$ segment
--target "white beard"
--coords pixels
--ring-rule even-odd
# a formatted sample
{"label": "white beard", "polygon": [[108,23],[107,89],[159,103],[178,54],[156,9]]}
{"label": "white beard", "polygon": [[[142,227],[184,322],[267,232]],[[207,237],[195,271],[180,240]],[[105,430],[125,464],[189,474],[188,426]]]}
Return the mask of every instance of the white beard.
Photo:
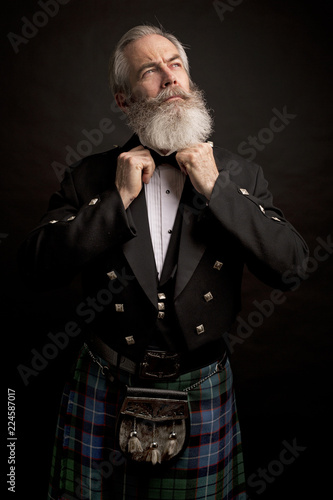
{"label": "white beard", "polygon": [[[212,133],[213,125],[213,121],[206,106],[202,91],[195,87],[192,91],[186,92],[178,87],[163,89],[158,96],[154,98],[148,98],[133,102],[129,106],[127,115],[129,127],[138,135],[142,145],[158,151],[165,151],[169,153],[183,149],[206,141]],[[182,99],[173,100],[164,102],[167,98],[176,95],[180,95]]]}

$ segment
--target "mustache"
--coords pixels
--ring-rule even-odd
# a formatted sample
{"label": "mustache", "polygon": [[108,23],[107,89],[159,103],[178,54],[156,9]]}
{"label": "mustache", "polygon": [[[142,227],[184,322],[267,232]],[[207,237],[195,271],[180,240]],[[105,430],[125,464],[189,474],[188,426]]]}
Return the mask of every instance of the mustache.
{"label": "mustache", "polygon": [[193,94],[184,90],[180,88],[166,88],[161,91],[155,98],[150,98],[149,100],[151,99],[153,103],[160,104],[164,102],[167,98],[178,96],[186,100],[190,99],[193,95]]}
{"label": "mustache", "polygon": [[185,100],[188,100],[194,97],[192,92],[188,92],[183,89],[179,87],[175,87],[169,88],[167,87],[160,92],[156,97],[149,97],[143,96],[138,99],[132,100],[133,103],[141,104],[145,103],[150,104],[157,107],[162,104],[163,104],[166,99],[173,97],[178,96]]}

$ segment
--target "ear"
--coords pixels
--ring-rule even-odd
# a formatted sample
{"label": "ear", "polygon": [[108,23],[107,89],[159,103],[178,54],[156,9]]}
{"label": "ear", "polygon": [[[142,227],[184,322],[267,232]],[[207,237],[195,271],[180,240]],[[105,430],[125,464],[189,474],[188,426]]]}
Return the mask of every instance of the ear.
{"label": "ear", "polygon": [[118,106],[124,113],[127,113],[128,104],[127,99],[125,94],[121,92],[119,92],[115,94],[115,99]]}

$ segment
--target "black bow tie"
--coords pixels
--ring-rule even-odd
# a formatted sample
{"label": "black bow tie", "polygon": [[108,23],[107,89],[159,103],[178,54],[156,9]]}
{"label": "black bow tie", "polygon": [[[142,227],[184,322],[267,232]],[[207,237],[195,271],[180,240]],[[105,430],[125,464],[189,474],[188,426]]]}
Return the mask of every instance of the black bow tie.
{"label": "black bow tie", "polygon": [[175,152],[171,154],[166,156],[162,156],[160,155],[155,151],[151,149],[147,148],[148,149],[149,149],[151,155],[155,163],[156,167],[163,164],[167,164],[179,169],[180,168],[178,162],[177,164],[176,156],[177,152]]}

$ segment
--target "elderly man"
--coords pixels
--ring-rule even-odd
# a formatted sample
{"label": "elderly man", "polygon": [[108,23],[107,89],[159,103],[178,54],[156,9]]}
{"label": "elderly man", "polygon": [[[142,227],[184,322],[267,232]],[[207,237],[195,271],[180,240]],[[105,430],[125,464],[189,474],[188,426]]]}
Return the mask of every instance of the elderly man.
{"label": "elderly man", "polygon": [[201,92],[190,79],[187,57],[182,45],[173,35],[153,26],[138,26],[126,33],[117,45],[110,64],[111,84],[117,104],[123,111],[134,134],[125,145],[81,160],[65,178],[60,189],[51,199],[49,209],[36,230],[31,233],[21,250],[21,267],[26,279],[36,286],[62,286],[81,271],[83,279],[83,300],[75,310],[85,330],[84,342],[72,377],[65,389],[57,429],[49,493],[49,499],[142,499],[243,499],[246,495],[240,432],[233,389],[232,374],[223,339],[240,309],[240,287],[244,263],[259,278],[270,285],[285,290],[307,255],[306,244],[273,203],[260,167],[207,142],[212,132],[212,120]]}

